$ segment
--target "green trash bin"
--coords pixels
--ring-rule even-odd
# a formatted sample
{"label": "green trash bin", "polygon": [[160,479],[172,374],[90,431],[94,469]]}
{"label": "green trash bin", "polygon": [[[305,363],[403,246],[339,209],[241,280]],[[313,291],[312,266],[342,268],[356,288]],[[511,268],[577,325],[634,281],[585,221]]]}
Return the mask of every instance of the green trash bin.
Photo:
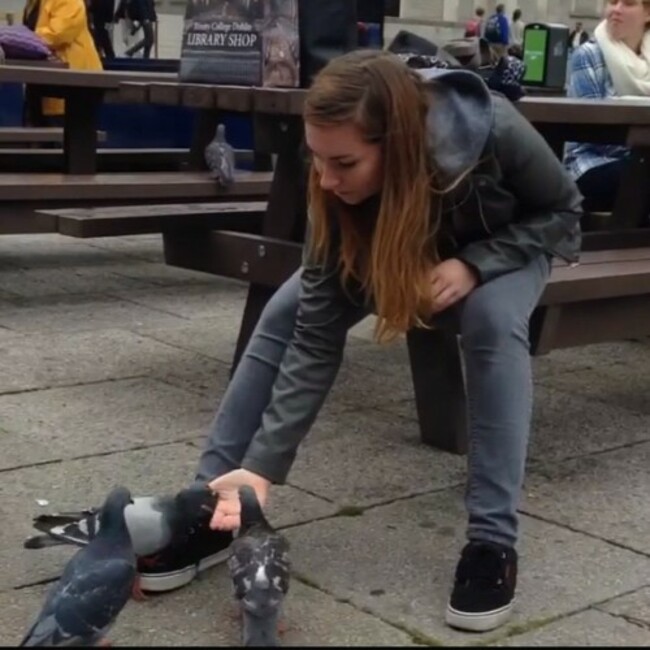
{"label": "green trash bin", "polygon": [[525,26],[523,48],[523,58],[526,65],[526,70],[522,83],[527,86],[550,88],[564,88],[566,83],[569,27],[561,24],[539,23],[531,23]]}

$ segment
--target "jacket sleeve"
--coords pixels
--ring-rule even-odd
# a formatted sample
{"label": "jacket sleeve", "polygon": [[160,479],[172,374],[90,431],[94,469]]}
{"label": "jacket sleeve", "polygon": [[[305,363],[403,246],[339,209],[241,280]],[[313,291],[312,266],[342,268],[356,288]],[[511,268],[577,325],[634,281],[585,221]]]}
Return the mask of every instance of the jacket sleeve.
{"label": "jacket sleeve", "polygon": [[87,23],[87,16],[83,0],[52,0],[49,19],[45,25],[37,29],[36,33],[54,50],[74,41]]}
{"label": "jacket sleeve", "polygon": [[515,195],[519,203],[520,218],[493,233],[489,238],[469,244],[456,255],[475,269],[482,283],[504,274],[524,267],[541,253],[554,254],[561,242],[575,238],[579,233],[579,224],[582,213],[582,196],[573,180],[542,137],[508,100],[495,96],[494,136],[497,160],[503,173],[502,183]]}
{"label": "jacket sleeve", "polygon": [[309,430],[327,396],[340,368],[348,329],[368,312],[362,303],[357,306],[343,290],[334,257],[323,266],[314,263],[304,256],[301,278],[298,310],[293,334],[279,368],[268,407],[264,411],[260,427],[253,438],[241,466],[276,483],[284,483],[294,460],[298,446]]}

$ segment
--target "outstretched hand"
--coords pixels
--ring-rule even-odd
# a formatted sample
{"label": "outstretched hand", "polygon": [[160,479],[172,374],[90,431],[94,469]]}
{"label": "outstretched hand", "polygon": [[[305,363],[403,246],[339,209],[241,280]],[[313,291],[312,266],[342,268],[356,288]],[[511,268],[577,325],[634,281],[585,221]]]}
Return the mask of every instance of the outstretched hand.
{"label": "outstretched hand", "polygon": [[244,469],[237,469],[217,478],[208,484],[217,497],[217,505],[210,524],[211,529],[230,531],[240,528],[240,522],[241,505],[238,490],[242,485],[250,485],[255,491],[260,504],[263,508],[268,497],[268,492],[271,482],[259,475]]}

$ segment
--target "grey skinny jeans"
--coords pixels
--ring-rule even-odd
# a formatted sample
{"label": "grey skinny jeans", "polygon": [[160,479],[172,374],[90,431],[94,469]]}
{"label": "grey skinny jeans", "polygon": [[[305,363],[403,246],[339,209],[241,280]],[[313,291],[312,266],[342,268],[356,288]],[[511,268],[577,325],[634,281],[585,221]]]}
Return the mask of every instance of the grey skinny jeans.
{"label": "grey skinny jeans", "polygon": [[[516,544],[518,527],[517,509],[524,475],[532,409],[532,373],[529,349],[529,318],[543,291],[550,272],[550,261],[545,255],[541,255],[523,269],[501,276],[478,287],[464,300],[439,319],[439,326],[443,327],[452,320],[459,323],[466,374],[469,420],[468,476],[465,499],[469,520],[467,535],[468,540],[492,541],[510,546]],[[196,480],[207,481],[239,467],[269,402],[273,385],[284,353],[292,334],[298,306],[300,271],[296,271],[276,292],[266,306],[221,402],[208,434],[207,444],[199,462]],[[364,309],[351,310],[349,328],[368,315]]]}

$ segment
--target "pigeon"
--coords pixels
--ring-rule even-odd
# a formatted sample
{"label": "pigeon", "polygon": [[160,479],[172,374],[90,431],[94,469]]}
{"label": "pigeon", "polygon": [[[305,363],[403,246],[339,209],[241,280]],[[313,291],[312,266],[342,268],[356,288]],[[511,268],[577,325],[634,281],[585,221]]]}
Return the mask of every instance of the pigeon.
{"label": "pigeon", "polygon": [[100,525],[98,532],[89,544],[76,552],[66,565],[60,579],[50,590],[40,613],[20,644],[21,647],[59,646],[94,646],[104,641],[106,634],[130,598],[136,578],[136,558],[126,523],[124,509],[132,501],[130,491],[123,487],[117,487],[109,493],[99,515]]}
{"label": "pigeon", "polygon": [[234,181],[235,163],[235,155],[234,150],[227,141],[225,135],[225,125],[221,123],[217,127],[215,135],[213,139],[206,147],[204,153],[205,161],[210,172],[211,177],[214,178],[221,187],[226,188],[230,187]]}
{"label": "pigeon", "polygon": [[[156,554],[171,544],[181,544],[193,528],[209,522],[216,506],[216,498],[207,484],[197,483],[172,495],[137,497],[125,508],[125,517],[136,555],[140,558]],[[29,537],[24,543],[25,548],[35,549],[67,544],[83,546],[96,537],[101,528],[101,518],[96,507],[75,512],[67,512],[37,515],[33,521],[33,526],[44,534]]]}
{"label": "pigeon", "polygon": [[269,646],[279,646],[278,629],[282,605],[289,586],[290,561],[288,556],[289,544],[285,537],[273,529],[265,517],[252,486],[241,486],[239,490],[241,505],[241,523],[238,534],[232,544],[228,564],[234,588],[234,594],[240,605],[243,623],[243,645],[256,647]]}

